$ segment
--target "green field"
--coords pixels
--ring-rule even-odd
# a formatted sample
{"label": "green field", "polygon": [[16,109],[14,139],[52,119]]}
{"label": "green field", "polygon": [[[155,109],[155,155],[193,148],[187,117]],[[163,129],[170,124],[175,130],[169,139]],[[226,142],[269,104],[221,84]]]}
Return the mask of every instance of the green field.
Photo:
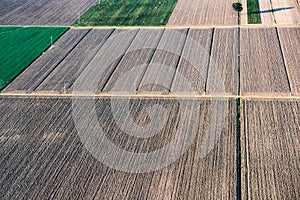
{"label": "green field", "polygon": [[75,26],[139,26],[137,25],[145,26],[156,26],[165,25],[167,22],[177,1],[178,0],[101,0],[78,20],[75,24]]}
{"label": "green field", "polygon": [[65,27],[0,27],[0,90],[2,89],[19,74],[46,49],[51,45],[51,36],[53,42],[69,28]]}
{"label": "green field", "polygon": [[247,11],[248,23],[251,24],[261,24],[260,11],[259,7],[259,3],[258,0],[247,0]]}

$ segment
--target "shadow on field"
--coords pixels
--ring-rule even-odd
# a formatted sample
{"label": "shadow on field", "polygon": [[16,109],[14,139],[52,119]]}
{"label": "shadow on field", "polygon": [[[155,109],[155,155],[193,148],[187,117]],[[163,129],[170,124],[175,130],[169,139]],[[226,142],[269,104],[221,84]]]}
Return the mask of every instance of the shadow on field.
{"label": "shadow on field", "polygon": [[268,10],[258,11],[253,12],[249,12],[249,14],[254,14],[267,13],[276,12],[286,10],[292,9],[295,7],[284,7],[282,8],[277,8]]}

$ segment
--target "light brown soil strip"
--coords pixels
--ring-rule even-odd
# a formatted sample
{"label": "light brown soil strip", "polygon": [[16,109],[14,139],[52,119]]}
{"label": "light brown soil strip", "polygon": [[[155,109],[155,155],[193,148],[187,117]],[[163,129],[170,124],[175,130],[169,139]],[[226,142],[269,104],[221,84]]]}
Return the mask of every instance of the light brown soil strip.
{"label": "light brown soil strip", "polygon": [[118,65],[116,69],[107,82],[104,87],[103,92],[107,93],[112,92],[131,92],[136,91],[142,79],[147,68],[150,63],[154,53],[158,45],[161,40],[164,30],[162,29],[156,29],[152,30],[146,29],[141,29],[127,51],[126,55],[122,59]]}
{"label": "light brown soil strip", "polygon": [[300,75],[300,71],[299,69],[300,63],[299,59],[300,51],[299,47],[300,45],[300,29],[298,28],[293,29],[287,28],[279,28],[278,31],[284,57],[286,62],[286,66],[289,73],[289,76],[291,85],[292,93],[299,94],[300,92],[300,83],[299,79]]}
{"label": "light brown soil strip", "polygon": [[[147,69],[144,76],[138,89],[138,93],[152,92],[155,93],[167,93],[170,91],[173,78],[185,43],[187,37],[188,31],[187,29],[175,30],[170,30],[166,29],[158,46],[154,54],[150,64]],[[170,50],[174,50],[173,54]]]}
{"label": "light brown soil strip", "polygon": [[272,12],[272,6],[270,0],[259,0],[260,9],[261,15],[260,13],[261,17],[262,24],[266,24],[271,25],[275,24],[275,20]]}
{"label": "light brown soil strip", "polygon": [[[179,63],[177,69],[172,85],[171,92],[180,93],[187,93],[192,91],[188,91],[189,87],[193,91],[198,94],[203,94],[205,90],[205,84],[210,51],[213,31],[212,29],[190,29]],[[192,61],[194,63],[189,63]]]}
{"label": "light brown soil strip", "polygon": [[243,9],[241,13],[240,14],[241,21],[241,25],[246,25],[248,24],[247,11],[247,0],[241,0],[242,6],[243,4]]}
{"label": "light brown soil strip", "polygon": [[[225,92],[228,94],[238,95],[238,29],[215,29],[214,40],[213,39],[212,50],[211,61],[208,74],[208,81],[207,94],[210,94],[210,91],[216,92],[214,86],[220,84],[220,81],[223,81]],[[218,75],[219,74],[222,80],[219,80]]]}
{"label": "light brown soil strip", "polygon": [[241,73],[241,94],[244,95],[250,94],[273,93],[289,93],[290,91],[289,86],[281,53],[278,38],[277,40],[276,32],[274,28],[268,29],[241,29],[241,67],[240,65]]}
{"label": "light brown soil strip", "polygon": [[167,26],[178,25],[232,25],[237,24],[237,13],[233,10],[232,6],[233,0],[220,1],[212,0],[214,1],[208,0],[202,0],[204,1],[196,0],[198,1],[192,0],[179,0],[176,5],[169,19]]}
{"label": "light brown soil strip", "polygon": [[294,0],[272,0],[272,4],[273,12],[276,22],[276,24],[299,24],[300,22],[300,12]]}
{"label": "light brown soil strip", "polygon": [[[79,76],[76,81],[80,80],[81,88],[75,88],[77,90],[85,90],[91,92],[101,92],[107,81],[116,68],[119,63],[139,31],[138,29],[130,31],[128,31],[125,29],[120,29],[114,31],[113,35],[109,39],[110,43],[106,42],[102,47],[97,53],[85,69]],[[117,58],[111,57],[114,55],[121,55],[116,57]],[[70,88],[74,91],[74,85]]]}
{"label": "light brown soil strip", "polygon": [[244,103],[245,117],[245,130],[244,153],[246,153],[244,158],[247,165],[242,167],[244,168],[244,179],[248,185],[243,185],[243,193],[250,199],[280,199],[284,198],[291,199],[297,199],[300,193],[299,161],[300,151],[299,149],[300,141],[298,136],[300,123],[298,117],[300,110],[299,101],[247,101]]}
{"label": "light brown soil strip", "polygon": [[[139,37],[131,44],[132,37],[139,29],[118,29],[110,36],[111,29],[94,29],[85,38],[84,35],[91,29],[71,29],[48,50],[42,55],[19,76],[1,92],[14,92],[20,93],[24,92],[32,93],[36,88],[35,92],[50,93],[67,93],[73,90],[72,86],[79,76],[84,73],[85,69],[92,60],[96,66],[101,58],[110,58],[120,47],[106,47],[112,50],[111,55],[107,55],[102,47],[106,45],[108,40],[113,38],[123,31],[129,31],[124,38],[126,44],[129,49],[124,49],[124,53],[128,52],[123,59],[117,60],[109,66],[98,88],[98,92],[110,92],[117,80],[138,65],[146,64],[140,68],[140,72],[135,71],[124,81],[131,84],[119,84],[120,92],[128,91],[128,86],[138,85],[145,72],[153,78],[147,81],[157,83],[161,82],[167,85],[166,91],[160,88],[156,91],[167,92],[171,88],[172,92],[189,93],[186,89],[186,82],[190,84],[196,93],[202,94],[205,89],[205,79],[209,79],[206,83],[208,91],[214,88],[208,88],[214,85],[213,80],[219,81],[212,72],[213,66],[220,73],[225,85],[226,95],[237,95],[239,85],[237,81],[238,68],[237,63],[240,55],[241,61],[241,75],[245,85],[240,87],[249,95],[262,91],[267,94],[286,94],[285,80],[280,81],[284,74],[284,64],[285,56],[289,57],[290,54],[297,51],[296,47],[291,51],[282,43],[283,58],[282,56],[275,28],[257,28],[257,26],[246,26],[251,28],[241,28],[241,52],[238,56],[238,28],[216,28],[213,43],[211,36],[211,29],[191,29],[186,40],[191,42],[183,47],[181,40],[168,38],[168,43],[160,41],[156,47],[161,49],[153,53],[153,48],[134,51],[130,50],[139,48],[148,44],[156,44],[159,36],[163,31],[168,30],[169,34],[176,33],[176,29],[141,29]],[[168,65],[174,69],[171,73],[163,73],[158,68],[154,71],[148,69],[149,62]],[[177,46],[177,58],[162,51],[165,44]],[[210,52],[209,45],[211,45],[211,66],[207,72],[208,55],[204,54]],[[197,69],[189,63],[189,59],[196,60],[201,69]],[[287,72],[291,63],[290,58],[286,58]],[[199,45],[195,48],[190,40]],[[92,76],[94,72],[89,72],[88,76]],[[143,91],[147,93],[152,89]],[[197,73],[203,69],[203,73]],[[184,76],[187,82],[182,80]],[[149,38],[144,40],[144,36]],[[289,76],[293,76],[292,71]],[[290,30],[298,29],[295,27]],[[184,31],[187,29],[178,29]],[[137,45],[141,46],[133,48]],[[178,57],[182,53],[181,58]],[[170,74],[165,76],[162,74]]]}

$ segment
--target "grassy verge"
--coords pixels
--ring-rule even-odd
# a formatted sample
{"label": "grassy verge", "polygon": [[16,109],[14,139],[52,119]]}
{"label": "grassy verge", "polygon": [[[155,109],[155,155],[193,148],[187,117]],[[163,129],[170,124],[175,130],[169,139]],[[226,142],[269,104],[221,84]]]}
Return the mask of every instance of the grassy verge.
{"label": "grassy verge", "polygon": [[2,89],[12,80],[28,66],[35,59],[46,49],[51,45],[51,36],[53,42],[61,35],[67,30],[67,27],[25,27],[0,27],[0,90]]}
{"label": "grassy verge", "polygon": [[99,2],[94,6],[78,20],[75,24],[75,26],[139,26],[137,25],[146,26],[158,26],[166,24],[177,1],[178,0],[100,0],[100,4]]}
{"label": "grassy verge", "polygon": [[241,136],[242,132],[241,127],[242,129],[242,115],[241,111],[242,107],[242,100],[239,98],[236,99],[237,107],[237,125],[236,132],[237,130],[236,143],[236,149],[237,153],[236,157],[237,163],[236,168],[237,178],[237,182],[236,189],[237,199],[242,199],[242,159],[242,141]]}
{"label": "grassy verge", "polygon": [[261,24],[261,19],[260,15],[259,2],[258,0],[247,0],[247,10],[248,24]]}

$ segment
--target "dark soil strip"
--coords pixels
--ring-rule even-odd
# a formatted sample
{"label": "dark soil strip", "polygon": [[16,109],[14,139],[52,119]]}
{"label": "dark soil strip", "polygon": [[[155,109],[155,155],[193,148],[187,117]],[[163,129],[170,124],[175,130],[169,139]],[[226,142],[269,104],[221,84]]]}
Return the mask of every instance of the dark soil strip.
{"label": "dark soil strip", "polygon": [[210,44],[209,57],[207,68],[207,70],[205,84],[204,92],[206,93],[207,91],[207,86],[208,80],[209,70],[212,54],[213,38],[214,38],[215,28],[213,28],[212,31],[212,35]]}
{"label": "dark soil strip", "polygon": [[290,82],[289,75],[285,59],[282,48],[281,42],[279,37],[278,28],[276,27],[275,26],[276,34],[278,41],[280,49],[281,55],[282,58],[285,71],[287,80],[288,82],[289,91],[292,93],[291,83]]}
{"label": "dark soil strip", "polygon": [[238,58],[237,57],[238,65],[238,95],[241,95],[241,67],[240,69],[241,63],[241,58],[240,60],[241,54],[241,44],[240,46],[241,40],[240,42],[241,38],[241,29],[242,28],[238,27],[238,56],[237,54]]}
{"label": "dark soil strip", "polygon": [[[242,121],[241,114],[241,109],[242,100],[239,98],[236,99],[237,113],[237,117],[236,122],[237,120],[236,135],[236,171],[237,175],[236,190],[236,194],[237,200],[243,199],[242,198],[242,185],[241,181],[242,175],[241,168],[242,170],[242,159],[241,155],[242,151],[241,150],[242,143],[241,134],[242,136],[241,129],[241,119]],[[238,95],[242,94],[241,93],[241,73],[240,69],[241,63],[240,57],[241,55],[241,28],[240,29],[241,21],[241,16],[239,11],[238,13],[238,26],[239,24],[238,31],[238,55],[237,61],[238,59]]]}
{"label": "dark soil strip", "polygon": [[270,0],[270,2],[272,13],[273,19],[275,24],[277,24],[276,17],[275,17],[273,5],[272,0]]}
{"label": "dark soil strip", "polygon": [[237,159],[236,168],[237,177],[236,188],[236,196],[238,200],[240,200],[242,196],[242,192],[241,177],[242,177],[241,170],[242,166],[241,165],[241,141],[242,143],[241,134],[241,110],[242,100],[239,98],[236,99],[237,111],[237,121],[236,134],[237,132],[236,139],[236,161]]}

